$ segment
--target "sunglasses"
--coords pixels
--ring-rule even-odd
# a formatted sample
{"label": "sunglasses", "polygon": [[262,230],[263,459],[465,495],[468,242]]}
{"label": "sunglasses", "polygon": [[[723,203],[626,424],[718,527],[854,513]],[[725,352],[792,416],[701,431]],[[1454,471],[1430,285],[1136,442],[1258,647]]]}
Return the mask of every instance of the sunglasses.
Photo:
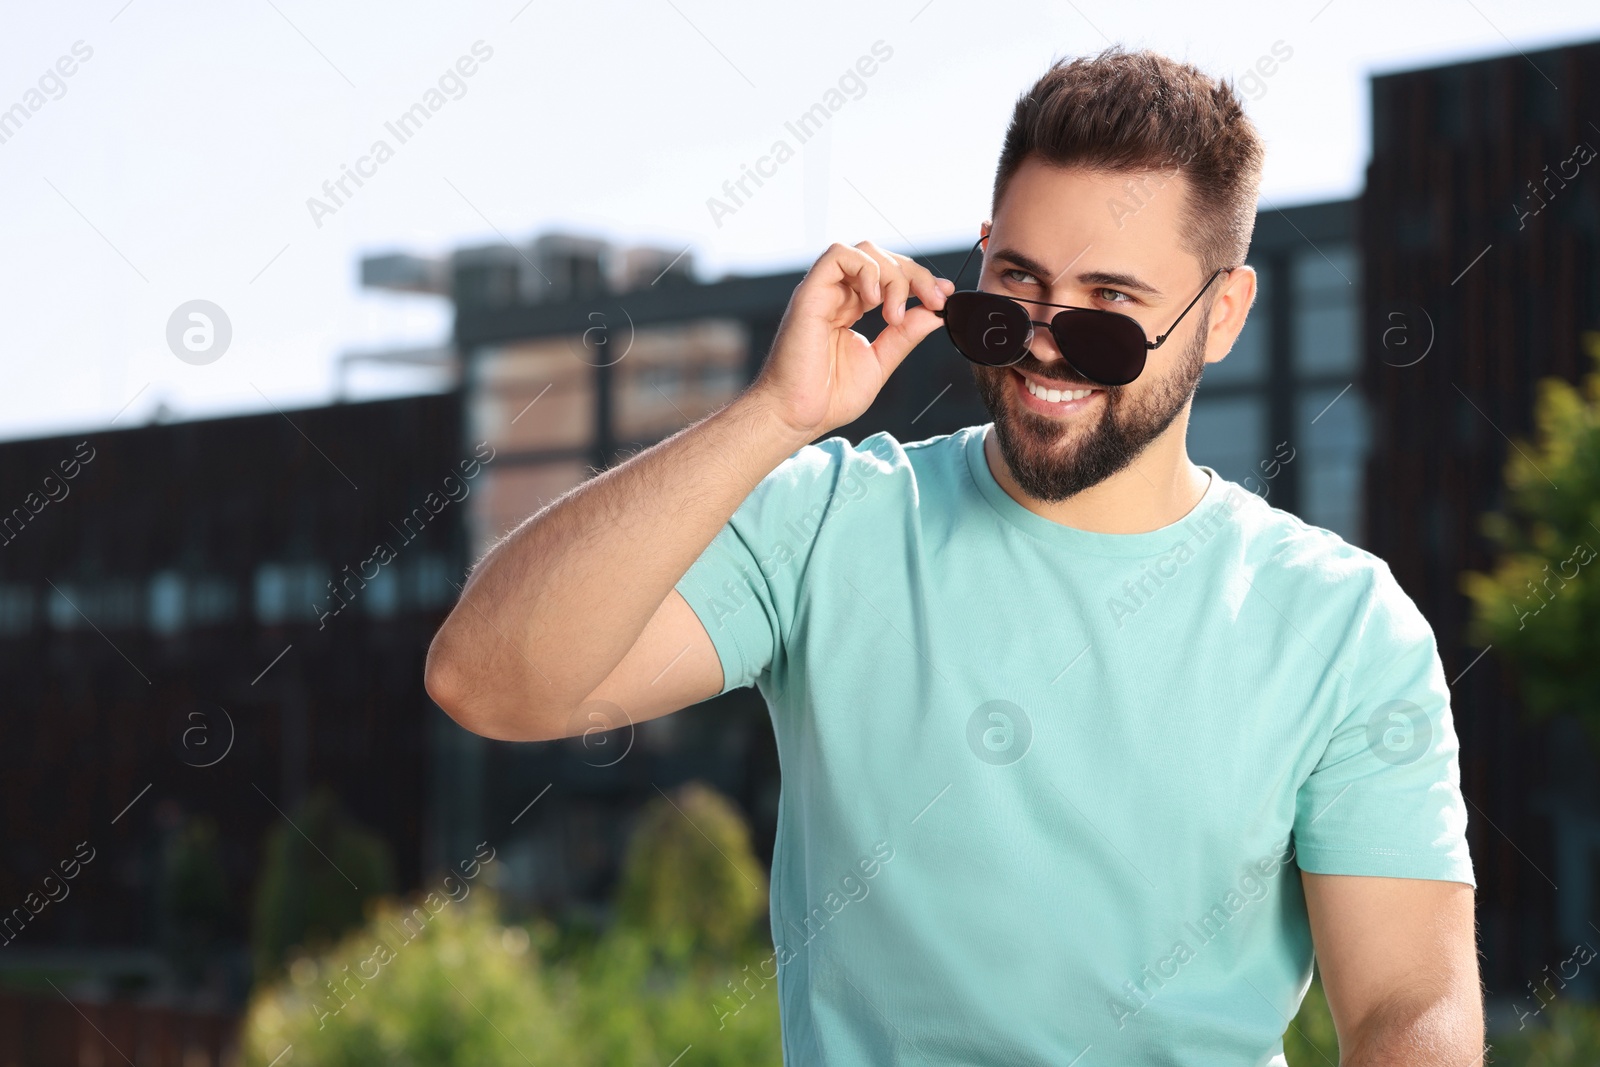
{"label": "sunglasses", "polygon": [[[1136,380],[1145,368],[1147,352],[1160,347],[1219,274],[1229,273],[1229,268],[1218,268],[1166,332],[1149,342],[1140,322],[1123,313],[1015,298],[979,290],[958,290],[946,298],[944,309],[933,312],[944,319],[947,332],[956,349],[967,359],[980,365],[998,367],[1014,365],[1028,354],[1035,327],[1047,327],[1065,361],[1081,376],[1100,385],[1121,386]],[[1034,320],[1024,304],[1061,309],[1047,323]],[[963,262],[957,281],[986,238],[980,238]]]}

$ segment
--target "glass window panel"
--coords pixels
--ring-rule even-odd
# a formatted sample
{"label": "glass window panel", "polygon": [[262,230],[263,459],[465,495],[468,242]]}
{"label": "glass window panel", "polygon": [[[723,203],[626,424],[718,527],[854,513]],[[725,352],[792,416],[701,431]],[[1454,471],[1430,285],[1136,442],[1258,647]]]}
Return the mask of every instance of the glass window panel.
{"label": "glass window panel", "polygon": [[587,445],[593,438],[595,406],[595,368],[581,336],[546,338],[481,348],[474,353],[472,363],[474,380],[468,404],[472,441],[488,441],[499,452],[517,452]]}
{"label": "glass window panel", "polygon": [[1307,247],[1294,257],[1292,271],[1294,323],[1292,329],[1296,372],[1302,374],[1353,373],[1359,363],[1360,263],[1354,247],[1347,243],[1325,242],[1317,247]]}
{"label": "glass window panel", "polygon": [[664,437],[712,411],[733,398],[744,383],[748,338],[744,324],[729,320],[702,320],[694,322],[639,328],[627,358],[616,365],[614,431],[620,441],[650,441]]}
{"label": "glass window panel", "polygon": [[80,588],[73,586],[64,586],[52,589],[48,602],[47,614],[51,627],[60,630],[70,630],[84,625],[82,618],[75,606],[83,594]]}
{"label": "glass window panel", "polygon": [[15,635],[25,633],[31,628],[33,619],[33,591],[25,585],[0,585],[0,633]]}
{"label": "glass window panel", "polygon": [[1296,309],[1294,328],[1295,369],[1301,374],[1354,374],[1359,364],[1358,309],[1352,293],[1352,299],[1345,301],[1331,301],[1321,306],[1301,306]]}
{"label": "glass window panel", "polygon": [[1209,399],[1197,396],[1191,411],[1188,439],[1188,451],[1192,461],[1212,468],[1225,478],[1241,483],[1257,471],[1257,464],[1268,455],[1264,445],[1266,419],[1265,400],[1261,396]]}
{"label": "glass window panel", "polygon": [[1298,399],[1296,415],[1295,463],[1299,468],[1300,516],[1307,522],[1335,532],[1352,544],[1360,544],[1363,534],[1362,494],[1365,464],[1370,438],[1367,407],[1363,396],[1355,389],[1328,388],[1303,391]]}
{"label": "glass window panel", "polygon": [[1307,245],[1302,252],[1295,255],[1292,266],[1294,297],[1297,303],[1307,298],[1341,292],[1354,294],[1360,285],[1360,269],[1359,258],[1353,245],[1342,242],[1324,242],[1315,246]]}
{"label": "glass window panel", "polygon": [[185,621],[185,588],[182,576],[176,572],[166,571],[156,575],[150,580],[148,607],[150,625],[156,632],[169,635],[181,630]]}
{"label": "glass window panel", "polygon": [[398,608],[400,596],[399,583],[391,561],[389,565],[381,566],[373,578],[368,580],[365,588],[362,592],[367,612],[374,617],[385,618],[394,615]]}
{"label": "glass window panel", "polygon": [[328,573],[324,566],[316,563],[266,563],[257,568],[254,581],[254,603],[256,616],[261,623],[269,624],[315,621],[320,610],[338,610],[341,600],[347,600],[343,587],[336,585],[330,591]]}
{"label": "glass window panel", "polygon": [[433,554],[422,554],[411,560],[408,570],[410,581],[410,599],[413,605],[420,608],[428,608],[451,602],[457,593],[460,582],[452,584],[449,562],[443,557]]}

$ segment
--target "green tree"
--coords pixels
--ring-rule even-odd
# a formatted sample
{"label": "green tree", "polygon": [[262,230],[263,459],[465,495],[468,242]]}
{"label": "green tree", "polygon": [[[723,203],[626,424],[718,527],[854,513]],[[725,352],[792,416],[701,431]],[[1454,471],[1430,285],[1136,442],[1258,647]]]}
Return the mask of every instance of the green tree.
{"label": "green tree", "polygon": [[566,972],[567,1013],[583,1036],[584,1062],[600,1065],[667,1064],[692,1044],[694,1061],[712,1067],[780,1067],[782,1059],[774,948],[765,930],[767,877],[751,848],[749,826],[735,805],[704,783],[691,782],[645,805],[629,838],[617,895],[617,922],[594,943],[570,958]]}
{"label": "green tree", "polygon": [[1516,667],[1525,706],[1534,718],[1573,713],[1600,748],[1600,567],[1595,563],[1600,547],[1600,333],[1588,332],[1584,342],[1597,367],[1579,388],[1557,378],[1540,381],[1534,416],[1537,441],[1516,443],[1505,466],[1507,498],[1504,510],[1483,516],[1481,529],[1497,548],[1492,573],[1466,572],[1460,586],[1473,603],[1467,638],[1475,644],[1490,645]]}
{"label": "green tree", "polygon": [[759,922],[767,913],[768,893],[766,875],[751,848],[749,826],[731,801],[697,780],[652,801],[642,810],[627,847],[618,895],[620,926],[637,933],[666,960],[684,964],[694,959],[727,960],[744,953],[762,938]]}
{"label": "green tree", "polygon": [[324,788],[316,790],[291,817],[293,824],[280,823],[267,835],[263,865],[257,886],[252,927],[252,943],[257,981],[275,977],[292,948],[313,950],[330,944],[363,921],[365,902],[394,891],[393,865],[387,844],[348,815],[332,792]]}

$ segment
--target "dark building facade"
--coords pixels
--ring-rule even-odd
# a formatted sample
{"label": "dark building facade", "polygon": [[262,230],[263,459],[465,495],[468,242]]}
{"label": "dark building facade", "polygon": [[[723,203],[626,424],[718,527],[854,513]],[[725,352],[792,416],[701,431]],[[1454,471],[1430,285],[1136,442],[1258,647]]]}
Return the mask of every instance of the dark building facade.
{"label": "dark building facade", "polygon": [[1600,811],[1593,751],[1569,724],[1530,727],[1522,715],[1513,681],[1496,656],[1464,641],[1468,604],[1458,585],[1462,570],[1490,568],[1479,517],[1504,503],[1503,467],[1513,438],[1529,438],[1537,381],[1552,376],[1574,381],[1591,370],[1583,335],[1600,325],[1600,43],[1381,76],[1373,80],[1373,152],[1361,209],[1360,236],[1365,269],[1362,387],[1373,405],[1373,446],[1365,477],[1368,546],[1384,558],[1433,624],[1454,697],[1473,852],[1480,877],[1480,919],[1484,951],[1499,989],[1518,995],[1576,943],[1594,938]]}
{"label": "dark building facade", "polygon": [[[437,713],[420,684],[426,645],[455,597],[465,558],[457,502],[431,511],[461,456],[460,401],[446,395],[6,443],[0,450],[0,675],[4,680],[4,745],[0,745],[0,814],[5,826],[0,882],[4,935],[0,966],[75,959],[74,950],[149,950],[163,938],[163,844],[195,819],[215,826],[227,893],[239,903],[222,934],[232,943],[242,939],[266,830],[282,823],[315,786],[330,787],[354,817],[390,842],[399,880],[414,885],[445,844],[439,810],[429,808],[425,784],[438,772]],[[86,857],[60,899],[34,910],[42,896],[62,893],[59,864]],[[148,974],[153,965],[135,952],[107,965]],[[381,566],[372,559],[380,541],[395,551]]]}

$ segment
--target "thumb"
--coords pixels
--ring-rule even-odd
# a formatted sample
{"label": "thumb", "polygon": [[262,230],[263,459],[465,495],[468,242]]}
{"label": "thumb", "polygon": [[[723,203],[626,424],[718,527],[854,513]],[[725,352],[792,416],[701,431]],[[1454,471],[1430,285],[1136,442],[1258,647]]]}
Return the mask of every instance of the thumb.
{"label": "thumb", "polygon": [[898,324],[886,325],[873,342],[871,346],[886,377],[900,364],[913,348],[927,336],[943,325],[944,320],[925,307],[919,305],[906,310],[903,320]]}

